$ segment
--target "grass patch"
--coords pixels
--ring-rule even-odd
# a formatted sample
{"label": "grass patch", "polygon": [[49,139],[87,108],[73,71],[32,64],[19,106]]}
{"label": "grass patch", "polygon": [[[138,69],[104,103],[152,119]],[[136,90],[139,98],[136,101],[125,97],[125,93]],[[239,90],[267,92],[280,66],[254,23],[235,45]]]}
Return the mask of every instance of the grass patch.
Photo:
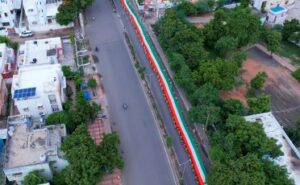
{"label": "grass patch", "polygon": [[296,65],[300,65],[300,47],[299,47],[296,45],[292,43],[287,41],[283,41],[282,43],[281,41],[281,44],[279,52],[280,55],[290,59],[292,63],[292,64]]}

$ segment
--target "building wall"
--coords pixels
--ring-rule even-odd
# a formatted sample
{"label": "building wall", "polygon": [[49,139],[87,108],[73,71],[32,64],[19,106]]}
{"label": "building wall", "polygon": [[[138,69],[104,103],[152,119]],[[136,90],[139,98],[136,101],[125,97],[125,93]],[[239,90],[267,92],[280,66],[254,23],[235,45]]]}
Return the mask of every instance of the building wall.
{"label": "building wall", "polygon": [[253,5],[257,10],[261,10],[262,7],[264,2],[265,2],[265,11],[267,11],[271,8],[278,6],[282,6],[289,9],[289,8],[293,7],[292,6],[295,2],[295,0],[254,0]]}
{"label": "building wall", "polygon": [[16,23],[16,12],[14,10],[13,4],[13,0],[0,0],[0,27],[10,28],[15,27]]}
{"label": "building wall", "polygon": [[41,114],[48,115],[54,112],[62,111],[62,103],[60,95],[60,93],[56,92],[52,93],[45,93],[35,98],[31,98],[23,100],[15,100],[15,104],[17,107],[20,114],[24,115],[28,115],[34,117],[40,117]]}
{"label": "building wall", "polygon": [[47,15],[47,10],[48,12],[50,8],[56,10],[57,10],[62,1],[61,1],[57,3],[50,4],[46,4],[46,0],[33,0],[29,1],[24,2],[24,8],[26,17],[28,22],[28,26],[30,30],[38,32],[41,31],[46,31],[60,29],[69,27],[73,27],[73,24],[69,24],[68,26],[62,26],[57,23],[55,17],[56,13],[55,15]]}
{"label": "building wall", "polygon": [[40,172],[40,174],[47,178],[49,180],[51,180],[53,178],[53,174],[50,167],[48,163],[41,163],[39,164],[31,165],[14,168],[8,169],[9,168],[5,168],[3,169],[4,173],[9,181],[16,181],[18,185],[21,185],[23,180],[26,175],[32,171],[34,171],[36,170]]}
{"label": "building wall", "polygon": [[275,14],[271,11],[269,11],[267,15],[267,19],[268,25],[269,23],[272,27],[273,26],[277,24],[281,24],[281,26],[284,22],[286,18],[286,13],[287,15],[286,11],[284,11],[280,13]]}

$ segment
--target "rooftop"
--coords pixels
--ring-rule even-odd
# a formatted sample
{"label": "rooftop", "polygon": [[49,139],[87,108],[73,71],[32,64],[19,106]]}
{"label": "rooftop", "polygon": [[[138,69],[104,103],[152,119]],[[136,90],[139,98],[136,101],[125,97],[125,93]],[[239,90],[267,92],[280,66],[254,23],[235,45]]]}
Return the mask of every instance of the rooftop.
{"label": "rooftop", "polygon": [[21,55],[20,59],[18,62],[19,66],[43,64],[47,63],[48,64],[58,63],[58,59],[60,58],[62,54],[62,50],[63,46],[62,45],[62,41],[60,37],[57,37],[53,38],[48,38],[44,39],[32,40],[27,41],[22,45],[20,47],[19,55]]}
{"label": "rooftop", "polygon": [[5,168],[13,168],[17,167],[47,162],[47,155],[60,155],[58,149],[61,144],[61,138],[66,136],[66,130],[64,125],[57,125],[47,126],[37,129],[33,128],[38,124],[33,123],[28,117],[18,115],[13,117],[16,119],[8,119],[8,137],[4,165]]}
{"label": "rooftop", "polygon": [[253,122],[258,122],[262,124],[267,137],[275,139],[277,144],[279,145],[281,150],[284,154],[278,158],[274,159],[274,162],[281,166],[285,166],[287,169],[289,173],[291,178],[295,180],[295,185],[300,185],[300,161],[295,155],[292,150],[297,150],[299,155],[299,152],[297,148],[295,148],[293,144],[285,133],[281,126],[271,112],[267,113],[258,114],[247,116],[245,117],[246,121]]}
{"label": "rooftop", "polygon": [[48,64],[44,65],[40,65],[20,68],[18,74],[17,74],[13,76],[12,87],[11,91],[12,93],[12,97],[15,99],[30,97],[38,96],[44,93],[47,93],[56,91],[61,88],[60,87],[61,83],[63,83],[63,78],[62,80],[63,74],[61,70],[61,65],[59,64],[46,65]]}

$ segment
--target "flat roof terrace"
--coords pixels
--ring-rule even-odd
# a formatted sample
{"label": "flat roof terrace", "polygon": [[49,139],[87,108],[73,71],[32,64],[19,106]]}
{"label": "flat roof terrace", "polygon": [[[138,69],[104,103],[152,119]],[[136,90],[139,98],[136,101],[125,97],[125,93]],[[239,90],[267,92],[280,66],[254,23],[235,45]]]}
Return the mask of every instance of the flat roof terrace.
{"label": "flat roof terrace", "polygon": [[4,160],[4,168],[13,168],[47,162],[47,155],[59,155],[58,149],[61,144],[61,138],[66,135],[65,126],[63,125],[48,126],[40,129],[35,129],[31,128],[36,124],[31,125],[24,123],[18,123],[13,125],[10,124],[8,128],[9,137],[7,143],[6,151]]}

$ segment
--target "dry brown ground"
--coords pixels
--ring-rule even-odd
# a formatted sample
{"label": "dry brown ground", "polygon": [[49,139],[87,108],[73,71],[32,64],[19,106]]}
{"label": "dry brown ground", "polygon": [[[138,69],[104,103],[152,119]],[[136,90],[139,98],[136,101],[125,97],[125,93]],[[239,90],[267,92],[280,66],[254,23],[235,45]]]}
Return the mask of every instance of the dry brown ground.
{"label": "dry brown ground", "polygon": [[260,71],[264,71],[268,74],[268,78],[264,88],[264,92],[271,95],[272,111],[275,116],[282,125],[286,126],[293,127],[298,117],[300,117],[300,85],[291,75],[290,71],[280,65],[274,60],[269,56],[259,50],[255,48],[251,48],[248,53],[248,59],[243,63],[242,70],[242,78],[245,83],[231,91],[221,93],[222,98],[227,99],[231,98],[241,100],[247,106],[247,100],[245,96],[247,91],[247,87],[252,78]]}

